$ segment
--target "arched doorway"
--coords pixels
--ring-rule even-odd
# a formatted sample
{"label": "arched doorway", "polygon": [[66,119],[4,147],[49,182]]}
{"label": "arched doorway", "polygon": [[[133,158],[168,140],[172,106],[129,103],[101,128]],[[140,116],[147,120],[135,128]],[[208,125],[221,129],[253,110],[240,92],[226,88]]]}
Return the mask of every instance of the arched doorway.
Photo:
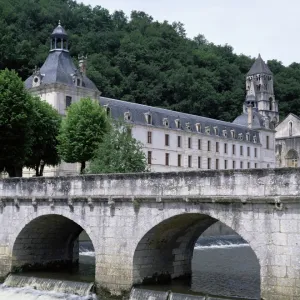
{"label": "arched doorway", "polygon": [[[251,282],[252,286],[248,289],[253,293],[249,297],[260,297],[260,267],[259,262],[255,254],[246,241],[242,240],[243,246],[247,246],[247,252],[240,252],[240,256],[245,255],[244,262],[251,257],[250,264],[255,265],[254,274],[247,274],[247,268],[241,268],[237,265],[230,265],[228,269],[228,258],[232,252],[232,262],[236,257],[236,255],[239,251],[238,247],[233,251],[229,251],[222,257],[213,257],[208,254],[213,251],[209,248],[204,255],[195,248],[201,234],[218,221],[208,215],[193,213],[187,213],[171,217],[155,226],[145,234],[138,244],[135,251],[133,259],[133,280],[134,284],[163,285],[176,292],[182,292],[178,287],[182,285],[175,280],[179,280],[185,279],[184,284],[188,284],[188,289],[198,293],[225,296],[233,296],[244,297],[243,292],[237,291]],[[228,285],[227,294],[217,286],[214,292],[210,287],[206,288],[202,281],[206,277],[206,284],[210,282],[216,283],[216,275],[219,280],[221,285]],[[213,263],[209,267],[206,263],[209,257],[212,263],[215,258],[219,264]],[[233,282],[236,282],[237,289],[230,294],[233,286]],[[223,277],[222,272],[226,272],[226,281],[222,281]],[[196,257],[200,266],[195,266],[195,257]],[[206,273],[203,275],[204,267]],[[243,272],[243,276],[238,276]],[[200,280],[197,285],[197,280]],[[171,285],[166,286],[167,283]]]}
{"label": "arched doorway", "polygon": [[[62,274],[62,270],[66,270],[72,279],[72,273],[75,274],[79,266],[80,257],[79,253],[80,247],[79,235],[85,230],[82,227],[70,219],[60,215],[52,214],[48,214],[37,217],[25,225],[19,233],[14,242],[12,252],[12,272],[22,272],[45,271],[49,272],[58,271]],[[88,280],[94,281],[95,273],[95,262],[93,265],[93,274],[89,274]],[[80,277],[76,277],[73,279],[80,279]]]}
{"label": "arched doorway", "polygon": [[291,167],[295,168],[298,167],[298,152],[296,150],[292,149],[290,149],[285,157],[286,161],[286,165],[287,167]]}

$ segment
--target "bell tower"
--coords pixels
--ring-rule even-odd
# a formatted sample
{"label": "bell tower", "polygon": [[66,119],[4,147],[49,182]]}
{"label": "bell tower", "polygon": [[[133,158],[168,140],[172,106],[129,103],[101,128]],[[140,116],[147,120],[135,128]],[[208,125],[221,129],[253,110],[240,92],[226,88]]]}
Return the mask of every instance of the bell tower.
{"label": "bell tower", "polygon": [[68,36],[65,30],[61,25],[61,22],[59,21],[58,25],[54,30],[51,35],[51,40],[50,51],[64,51],[68,52]]}
{"label": "bell tower", "polygon": [[275,99],[273,84],[273,74],[267,65],[263,60],[260,55],[258,57],[247,74],[246,79],[246,98],[243,109],[244,113],[247,113],[249,106],[252,106],[253,110],[263,116],[267,125],[268,122],[270,129],[274,129],[277,125],[279,121],[278,103]]}

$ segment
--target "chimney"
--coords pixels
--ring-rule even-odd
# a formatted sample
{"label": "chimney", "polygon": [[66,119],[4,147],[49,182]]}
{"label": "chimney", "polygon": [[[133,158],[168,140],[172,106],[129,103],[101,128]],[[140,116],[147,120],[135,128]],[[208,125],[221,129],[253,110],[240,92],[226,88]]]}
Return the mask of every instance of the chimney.
{"label": "chimney", "polygon": [[78,61],[80,73],[83,75],[86,75],[87,61],[87,56],[81,55],[83,56],[78,56]]}
{"label": "chimney", "polygon": [[251,130],[253,123],[253,107],[250,103],[247,107],[248,117],[248,128],[250,128]]}

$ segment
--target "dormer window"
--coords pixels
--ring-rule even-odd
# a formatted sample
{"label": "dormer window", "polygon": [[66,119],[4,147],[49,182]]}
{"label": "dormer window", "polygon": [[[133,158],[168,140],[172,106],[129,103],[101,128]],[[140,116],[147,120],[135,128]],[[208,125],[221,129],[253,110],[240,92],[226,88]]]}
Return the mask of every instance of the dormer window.
{"label": "dormer window", "polygon": [[144,116],[145,114],[145,119],[147,124],[150,125],[152,125],[152,115],[149,113],[145,113]]}
{"label": "dormer window", "polygon": [[246,141],[250,141],[250,133],[246,133]]}
{"label": "dormer window", "polygon": [[176,119],[175,121],[175,125],[177,129],[181,129],[181,123],[179,119]]}
{"label": "dormer window", "polygon": [[206,126],[205,128],[205,132],[206,134],[210,134],[210,128],[211,130],[210,126]]}
{"label": "dormer window", "polygon": [[41,85],[42,81],[42,78],[46,75],[42,75],[40,72],[40,68],[39,70],[36,66],[35,69],[33,73],[32,87],[37,87]]}
{"label": "dormer window", "polygon": [[127,121],[131,121],[131,113],[128,111],[124,113],[124,120]]}
{"label": "dormer window", "polygon": [[223,135],[226,139],[228,135],[227,130],[223,130]]}
{"label": "dormer window", "polygon": [[256,143],[257,143],[257,138],[255,134],[253,137],[253,142]]}
{"label": "dormer window", "polygon": [[163,118],[163,126],[168,127],[169,127],[169,122],[168,118]]}
{"label": "dormer window", "polygon": [[196,123],[195,126],[197,132],[201,132],[201,124],[200,123]]}
{"label": "dormer window", "polygon": [[243,134],[241,133],[238,134],[238,139],[242,141],[243,139]]}
{"label": "dormer window", "polygon": [[191,126],[189,122],[187,122],[186,125],[186,129],[190,131],[191,130]]}
{"label": "dormer window", "polygon": [[234,139],[236,139],[236,134],[235,130],[231,130],[231,137]]}
{"label": "dormer window", "polygon": [[218,137],[219,133],[219,129],[216,125],[214,128],[214,132],[216,136],[217,135]]}

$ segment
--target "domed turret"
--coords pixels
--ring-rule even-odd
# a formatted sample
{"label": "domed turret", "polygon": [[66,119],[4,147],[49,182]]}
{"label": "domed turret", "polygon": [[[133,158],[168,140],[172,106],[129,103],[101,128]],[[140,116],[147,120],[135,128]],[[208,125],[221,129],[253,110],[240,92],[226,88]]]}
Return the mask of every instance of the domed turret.
{"label": "domed turret", "polygon": [[60,20],[58,24],[58,25],[53,31],[51,35],[51,47],[50,51],[56,51],[54,50],[64,51],[68,51],[68,36],[65,30],[61,25]]}

